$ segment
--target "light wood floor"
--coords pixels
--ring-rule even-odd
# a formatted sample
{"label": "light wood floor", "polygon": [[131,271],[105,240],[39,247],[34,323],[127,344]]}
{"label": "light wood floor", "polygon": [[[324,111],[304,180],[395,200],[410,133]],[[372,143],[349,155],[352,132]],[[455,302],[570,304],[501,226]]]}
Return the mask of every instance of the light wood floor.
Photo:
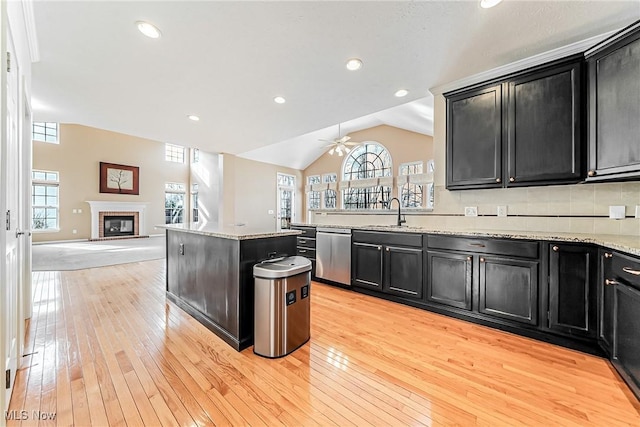
{"label": "light wood floor", "polygon": [[270,360],[254,355],[251,348],[238,353],[164,298],[165,273],[163,260],[86,270],[34,273],[34,313],[27,332],[27,355],[17,377],[10,410],[27,412],[29,418],[22,425],[35,425],[32,410],[56,414],[56,419],[40,425],[88,426],[123,425],[135,426],[252,425],[272,426],[323,425],[403,425],[485,425],[596,426],[640,425],[640,405],[605,360],[439,315],[316,283],[312,285],[311,341],[286,358]]}

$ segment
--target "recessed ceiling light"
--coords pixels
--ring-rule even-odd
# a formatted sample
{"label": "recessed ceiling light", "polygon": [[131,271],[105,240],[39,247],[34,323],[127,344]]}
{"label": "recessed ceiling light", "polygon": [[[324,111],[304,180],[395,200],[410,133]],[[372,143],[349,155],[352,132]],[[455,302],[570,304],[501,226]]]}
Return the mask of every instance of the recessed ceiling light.
{"label": "recessed ceiling light", "polygon": [[480,0],[480,5],[481,7],[486,9],[491,8],[497,5],[503,1],[501,0]]}
{"label": "recessed ceiling light", "polygon": [[405,89],[401,89],[395,92],[395,94],[396,97],[403,97],[407,95],[408,93],[409,92]]}
{"label": "recessed ceiling light", "polygon": [[286,101],[284,97],[278,96],[274,98],[274,102],[278,103],[279,104],[284,104]]}
{"label": "recessed ceiling light", "polygon": [[361,60],[357,58],[350,58],[346,63],[346,68],[351,71],[360,70],[358,69],[362,68],[363,64],[362,60]]}
{"label": "recessed ceiling light", "polygon": [[195,115],[188,115],[188,118],[193,121],[198,121],[200,120],[199,116]]}
{"label": "recessed ceiling light", "polygon": [[138,21],[137,20],[136,25],[139,31],[146,36],[150,38],[154,38],[155,39],[160,37],[161,33],[159,29],[153,25],[147,22],[142,21]]}

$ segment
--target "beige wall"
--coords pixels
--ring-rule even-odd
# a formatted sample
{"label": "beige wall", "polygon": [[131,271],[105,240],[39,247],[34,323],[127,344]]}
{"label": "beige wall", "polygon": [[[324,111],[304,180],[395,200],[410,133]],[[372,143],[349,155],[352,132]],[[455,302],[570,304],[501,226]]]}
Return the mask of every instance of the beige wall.
{"label": "beige wall", "polygon": [[[433,137],[385,125],[381,125],[372,128],[350,133],[351,140],[359,142],[372,141],[382,144],[390,153],[393,164],[393,175],[397,176],[399,164],[418,161],[423,161],[426,168],[426,162],[433,158]],[[326,173],[337,173],[340,182],[342,167],[345,158],[337,155],[331,155],[326,152],[304,170],[304,181],[305,185],[308,176],[319,175]],[[397,188],[392,188],[393,196],[397,197]],[[340,194],[338,194],[338,207],[342,203]],[[306,197],[305,199],[305,210],[306,208]]]}
{"label": "beige wall", "polygon": [[[435,165],[435,207],[433,212],[407,216],[408,225],[469,230],[500,230],[616,234],[640,236],[640,219],[632,218],[636,205],[640,205],[640,182],[636,181],[620,183],[602,183],[519,188],[448,191],[445,187],[446,105],[443,95],[437,95],[434,102],[434,132],[433,145]],[[393,215],[358,215],[337,213],[325,215],[313,215],[312,223],[372,224],[390,224],[394,222]],[[628,218],[621,220],[608,219],[609,205],[625,205]],[[464,206],[477,206],[480,217],[464,217]],[[509,217],[496,217],[497,205],[507,205]]]}
{"label": "beige wall", "polygon": [[[146,202],[146,230],[140,230],[145,234],[156,234],[162,232],[154,229],[154,225],[164,224],[164,200],[165,182],[179,182],[189,186],[189,165],[168,162],[164,160],[165,148],[163,143],[85,126],[69,124],[60,124],[59,136],[60,144],[52,144],[34,141],[33,146],[33,169],[58,171],[60,179],[59,218],[59,232],[35,232],[33,236],[34,242],[78,239],[89,239],[91,234],[90,206],[85,202],[91,200],[133,202]],[[140,195],[127,195],[99,193],[99,165],[100,161],[140,167],[139,188]],[[72,213],[73,209],[81,209],[82,213]]]}
{"label": "beige wall", "polygon": [[[302,206],[303,184],[302,172],[298,170],[255,161],[233,156],[228,154],[223,154],[223,175],[223,195],[222,224],[229,225],[242,223],[249,227],[270,229],[275,227],[277,207],[277,172],[296,176],[297,188],[295,196],[295,215],[294,222],[301,222],[303,218]],[[273,210],[274,214],[268,214],[269,210]]]}
{"label": "beige wall", "polygon": [[[221,205],[220,201],[221,193],[220,159],[221,155],[200,150],[198,163],[191,163],[190,168],[190,178],[189,193],[191,193],[191,184],[198,184],[199,217],[198,221],[217,224],[219,220]],[[189,212],[188,220],[193,222],[193,211]],[[191,159],[193,159],[193,150],[191,150]],[[189,201],[191,207],[191,197]]]}

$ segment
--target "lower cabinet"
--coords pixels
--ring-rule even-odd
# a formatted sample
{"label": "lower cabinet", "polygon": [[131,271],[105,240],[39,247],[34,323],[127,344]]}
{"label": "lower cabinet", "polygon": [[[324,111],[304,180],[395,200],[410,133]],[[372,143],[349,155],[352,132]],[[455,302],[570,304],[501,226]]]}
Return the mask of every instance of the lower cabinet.
{"label": "lower cabinet", "polygon": [[492,257],[486,256],[479,259],[480,266],[479,285],[479,306],[478,311],[483,314],[508,320],[537,326],[538,316],[538,261],[521,260],[512,258]]}
{"label": "lower cabinet", "polygon": [[371,232],[354,230],[352,236],[352,286],[380,291],[387,294],[416,299],[423,299],[423,260],[422,235],[409,233]]}
{"label": "lower cabinet", "polygon": [[550,330],[564,334],[592,339],[596,337],[597,329],[597,299],[596,294],[597,286],[597,249],[587,245],[579,245],[553,243],[549,245],[549,285],[548,326]]}
{"label": "lower cabinet", "polygon": [[430,302],[441,304],[466,310],[472,310],[472,303],[473,257],[469,255],[443,251],[435,251],[429,250],[427,253],[427,265],[426,300]]}

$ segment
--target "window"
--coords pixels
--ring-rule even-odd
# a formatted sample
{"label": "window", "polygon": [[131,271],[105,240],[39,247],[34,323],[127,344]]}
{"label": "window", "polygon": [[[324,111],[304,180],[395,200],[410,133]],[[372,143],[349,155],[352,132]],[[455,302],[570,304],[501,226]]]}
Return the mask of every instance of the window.
{"label": "window", "polygon": [[165,160],[171,162],[184,163],[184,154],[185,150],[184,147],[167,143],[165,145]]}
{"label": "window", "polygon": [[[406,182],[399,186],[400,199],[402,207],[407,208],[418,208],[423,207],[423,185],[413,184],[415,183]],[[401,164],[399,168],[399,176],[405,176],[419,174],[423,174],[423,161],[415,162]]]}
{"label": "window", "polygon": [[[319,209],[321,205],[321,191],[314,191],[312,190],[308,192],[308,209]],[[321,183],[321,179],[320,175],[316,175],[312,176],[308,176],[307,181],[308,185],[319,184]]]}
{"label": "window", "polygon": [[58,123],[46,122],[33,122],[32,127],[32,139],[34,140],[46,142],[51,143],[59,143],[58,136]]}
{"label": "window", "polygon": [[172,224],[183,223],[185,194],[185,185],[180,183],[165,183],[165,224]]}
{"label": "window", "polygon": [[192,216],[192,221],[194,222],[198,222],[199,220],[198,193],[199,189],[197,183],[193,183],[191,187],[191,194]]}
{"label": "window", "polygon": [[32,170],[32,224],[31,228],[34,230],[58,230],[59,189],[59,176],[58,172],[50,171]]}
{"label": "window", "polygon": [[199,149],[195,148],[192,151],[193,154],[192,163],[198,163],[199,161]]}
{"label": "window", "polygon": [[[323,193],[324,209],[335,209],[337,201],[337,193],[335,189],[329,189],[324,190]],[[329,174],[323,174],[322,178],[324,183],[328,184],[337,182],[337,173],[331,173]]]}
{"label": "window", "polygon": [[[388,152],[382,145],[372,142],[367,142],[353,149],[345,160],[343,167],[343,180],[350,181],[350,187],[343,190],[343,208],[348,209],[379,209],[383,207],[382,201],[390,199],[391,191],[391,185],[377,185],[375,178],[392,177],[392,165],[391,158]],[[357,180],[362,180],[367,183],[372,181],[372,185],[361,185]]]}

